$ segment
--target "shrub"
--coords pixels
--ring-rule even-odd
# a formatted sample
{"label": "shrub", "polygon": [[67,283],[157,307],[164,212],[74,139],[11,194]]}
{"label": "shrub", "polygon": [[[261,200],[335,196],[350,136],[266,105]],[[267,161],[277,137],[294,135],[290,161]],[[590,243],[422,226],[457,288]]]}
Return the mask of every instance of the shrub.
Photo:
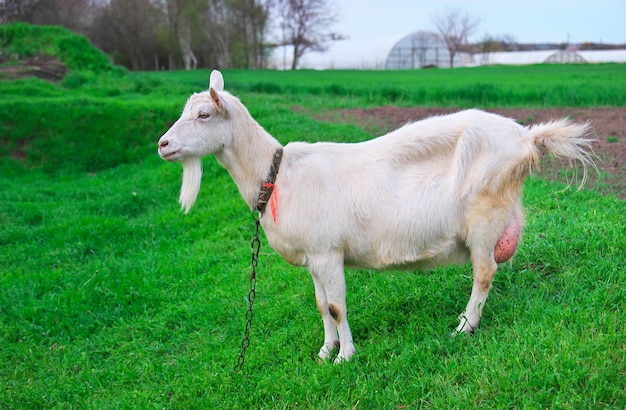
{"label": "shrub", "polygon": [[20,60],[40,54],[48,55],[57,58],[71,70],[84,71],[92,71],[96,73],[109,72],[120,73],[124,70],[112,64],[110,58],[102,51],[95,47],[83,36],[74,33],[60,26],[38,26],[21,23],[0,25],[0,52],[7,60]]}

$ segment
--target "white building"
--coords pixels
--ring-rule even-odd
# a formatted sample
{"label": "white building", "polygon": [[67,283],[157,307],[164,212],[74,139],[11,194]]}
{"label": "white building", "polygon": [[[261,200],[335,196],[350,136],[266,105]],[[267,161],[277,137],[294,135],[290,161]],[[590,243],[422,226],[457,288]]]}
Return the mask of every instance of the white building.
{"label": "white building", "polygon": [[[596,50],[578,51],[574,49],[566,50],[552,49],[547,50],[496,52],[470,54],[463,52],[456,52],[454,59],[454,67],[486,65],[523,65],[547,63],[607,63],[611,62],[620,63],[626,62],[626,50]],[[415,69],[434,67],[450,68],[450,54],[445,44],[436,33],[425,31],[417,31],[402,38],[393,46],[386,59],[385,68],[390,70]]]}
{"label": "white building", "polygon": [[[444,42],[440,39],[438,35],[432,32],[423,31],[419,31],[404,37],[395,44],[387,57],[385,64],[385,69],[414,69],[434,67],[450,68],[450,54]],[[474,65],[472,57],[469,53],[457,52],[454,58],[454,67]]]}
{"label": "white building", "polygon": [[618,63],[622,63],[626,62],[626,50],[597,50],[575,51],[551,50],[538,50],[536,51],[521,51],[503,52],[479,53],[474,55],[474,65],[522,65],[548,63]]}

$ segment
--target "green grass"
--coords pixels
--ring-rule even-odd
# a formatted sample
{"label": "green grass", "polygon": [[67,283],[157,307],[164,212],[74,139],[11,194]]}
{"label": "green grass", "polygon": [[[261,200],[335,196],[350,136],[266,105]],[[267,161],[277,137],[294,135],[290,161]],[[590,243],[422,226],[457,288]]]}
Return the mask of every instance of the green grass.
{"label": "green grass", "polygon": [[479,332],[472,337],[449,338],[469,294],[471,283],[468,267],[449,267],[426,273],[348,271],[349,306],[358,353],[350,363],[339,366],[317,364],[314,356],[322,341],[322,328],[314,302],[313,287],[306,271],[286,265],[263,241],[251,345],[243,372],[231,378],[244,326],[252,221],[228,176],[212,159],[205,161],[204,185],[197,205],[187,217],[178,212],[176,199],[181,167],[149,159],[140,165],[120,166],[93,176],[55,178],[31,174],[18,178],[2,178],[0,205],[2,268],[0,279],[0,377],[3,382],[0,399],[4,408],[147,408],[272,408],[297,407],[330,408],[420,406],[559,407],[563,408],[620,407],[624,406],[624,323],[622,319],[626,298],[624,278],[625,238],[622,201],[584,191],[555,193],[562,187],[531,178],[524,191],[529,220],[523,243],[511,267],[505,264],[496,278]]}
{"label": "green grass", "polygon": [[[303,108],[299,138],[312,141],[328,139],[329,130],[337,125],[320,124],[303,113],[327,112],[334,109],[371,107],[385,105],[412,106],[410,105],[491,108],[495,107],[610,106],[615,107],[626,106],[626,65],[609,64],[577,66],[487,67],[459,70],[425,70],[418,72],[376,72],[342,71],[315,72],[225,71],[226,87],[241,98],[255,116],[267,116],[278,119],[268,125],[283,143],[295,138],[290,121],[299,116],[292,112],[294,107]],[[67,75],[85,79],[81,84],[68,86],[68,79],[56,85],[37,79],[0,82],[0,120],[0,140],[7,149],[0,151],[1,169],[11,172],[24,166],[44,169],[48,172],[86,171],[95,172],[123,163],[133,163],[153,152],[157,135],[176,119],[188,95],[206,88],[209,70],[190,72],[160,73],[104,73],[97,75],[82,71],[72,71]],[[348,141],[370,137],[365,131],[343,126],[343,132],[333,138]],[[15,158],[25,157],[23,161],[10,161]],[[53,156],[57,147],[61,156]]]}
{"label": "green grass", "polygon": [[81,71],[86,75],[90,73],[115,73],[120,74],[125,73],[125,69],[113,65],[109,57],[102,51],[92,46],[86,38],[59,26],[38,26],[22,23],[0,24],[0,55],[11,64],[23,59],[41,54],[55,57],[63,61],[68,68],[75,71]]}
{"label": "green grass", "polygon": [[516,67],[504,66],[469,68],[450,70],[388,71],[381,72],[363,71],[341,71],[313,72],[301,71],[280,73],[262,72],[251,77],[245,72],[233,72],[230,76],[242,91],[298,95],[304,92],[313,95],[326,95],[340,101],[359,99],[360,106],[364,104],[426,105],[472,107],[480,106],[485,107],[520,106],[534,107],[573,106],[626,106],[626,97],[622,94],[626,89],[626,66],[621,64],[579,66],[567,65],[543,65]]}
{"label": "green grass", "polygon": [[[447,267],[424,273],[347,270],[348,304],[357,353],[350,363],[317,365],[315,357],[324,335],[308,272],[288,265],[262,241],[254,321],[244,370],[232,375],[244,329],[253,220],[228,175],[211,157],[204,160],[203,184],[197,204],[187,216],[179,212],[177,202],[182,167],[161,161],[155,153],[156,140],[178,116],[188,94],[205,88],[209,72],[93,74],[70,69],[81,81],[50,84],[36,79],[0,83],[0,211],[0,409],[68,408],[325,408],[622,408],[626,407],[626,329],[623,318],[626,307],[626,208],[624,200],[587,191],[564,190],[562,185],[531,177],[524,188],[528,227],[514,261],[499,268],[479,329],[474,336],[449,337],[469,296],[471,281],[469,266]],[[363,127],[313,120],[316,111],[393,104],[496,106],[487,92],[483,99],[461,92],[481,83],[487,91],[509,90],[495,100],[506,106],[624,106],[625,65],[545,66],[411,72],[225,72],[226,87],[241,97],[263,126],[283,143],[295,140],[355,141],[372,138]],[[571,93],[582,96],[568,103]],[[441,95],[440,100],[420,96]]]}

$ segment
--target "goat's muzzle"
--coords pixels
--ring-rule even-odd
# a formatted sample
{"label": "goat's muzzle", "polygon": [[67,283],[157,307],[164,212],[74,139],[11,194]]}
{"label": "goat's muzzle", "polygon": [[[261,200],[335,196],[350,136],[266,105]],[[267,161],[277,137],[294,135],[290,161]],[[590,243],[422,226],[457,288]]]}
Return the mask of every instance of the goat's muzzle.
{"label": "goat's muzzle", "polygon": [[161,138],[158,143],[158,153],[162,159],[169,161],[174,161],[180,159],[180,150],[172,149],[168,139]]}

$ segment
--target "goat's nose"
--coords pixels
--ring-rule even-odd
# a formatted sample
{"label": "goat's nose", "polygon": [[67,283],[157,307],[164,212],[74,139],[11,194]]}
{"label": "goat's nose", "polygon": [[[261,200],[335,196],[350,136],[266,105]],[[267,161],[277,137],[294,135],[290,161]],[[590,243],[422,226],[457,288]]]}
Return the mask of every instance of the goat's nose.
{"label": "goat's nose", "polygon": [[164,140],[160,140],[158,144],[160,148],[163,148],[168,146],[169,145],[169,141],[166,139],[162,139]]}

